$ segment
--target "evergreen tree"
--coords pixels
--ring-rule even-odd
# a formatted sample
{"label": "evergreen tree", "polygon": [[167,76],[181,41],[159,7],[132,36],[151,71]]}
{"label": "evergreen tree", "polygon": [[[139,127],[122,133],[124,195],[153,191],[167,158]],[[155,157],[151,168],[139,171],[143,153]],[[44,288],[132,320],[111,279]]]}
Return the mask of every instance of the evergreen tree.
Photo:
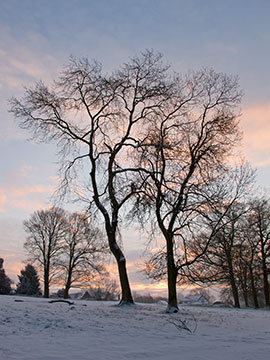
{"label": "evergreen tree", "polygon": [[12,282],[8,276],[6,276],[5,271],[3,268],[4,259],[0,258],[0,294],[10,294],[11,292],[11,284]]}
{"label": "evergreen tree", "polygon": [[35,269],[32,265],[28,264],[23,271],[22,269],[21,271],[21,275],[18,275],[19,282],[17,285],[16,293],[18,294],[31,295],[41,295],[40,284],[39,279],[37,273]]}

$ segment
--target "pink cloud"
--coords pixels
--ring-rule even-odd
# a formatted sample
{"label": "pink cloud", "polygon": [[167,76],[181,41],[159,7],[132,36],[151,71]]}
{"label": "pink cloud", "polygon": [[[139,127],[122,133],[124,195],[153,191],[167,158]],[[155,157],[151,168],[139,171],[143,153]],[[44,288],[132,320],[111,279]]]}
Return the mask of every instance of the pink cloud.
{"label": "pink cloud", "polygon": [[7,186],[4,190],[4,188],[0,189],[0,213],[8,212],[11,208],[20,209],[26,210],[31,212],[43,207],[43,208],[48,206],[48,202],[47,200],[50,195],[52,195],[55,189],[52,185],[37,185],[31,186],[27,185],[20,187],[15,187]]}
{"label": "pink cloud", "polygon": [[244,134],[243,139],[243,146],[245,157],[250,161],[256,166],[263,166],[270,165],[270,104],[256,104],[249,107],[244,108],[242,112],[241,122],[241,126],[243,130]]}
{"label": "pink cloud", "polygon": [[52,193],[54,190],[53,186],[49,185],[37,185],[31,186],[27,185],[25,186],[12,189],[11,188],[10,194],[11,192],[12,197],[20,198],[32,194],[33,194]]}
{"label": "pink cloud", "polygon": [[0,189],[0,213],[5,212],[4,207],[5,203],[6,205],[7,199],[7,198],[3,190],[4,189]]}

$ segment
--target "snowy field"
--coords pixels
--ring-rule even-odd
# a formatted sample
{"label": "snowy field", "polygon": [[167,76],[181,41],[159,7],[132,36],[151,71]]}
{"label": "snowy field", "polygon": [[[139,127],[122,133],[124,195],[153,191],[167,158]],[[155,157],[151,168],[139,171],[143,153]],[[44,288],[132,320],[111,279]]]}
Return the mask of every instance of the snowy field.
{"label": "snowy field", "polygon": [[[209,360],[269,359],[270,349],[270,311],[262,310],[243,310],[203,307],[182,307],[180,313],[169,315],[165,313],[166,305],[158,304],[117,307],[113,302],[75,301],[73,306],[65,303],[56,303],[50,304],[47,299],[41,299],[1,295],[0,300],[0,359],[29,360],[122,360],[142,359],[187,360]],[[185,321],[191,330],[195,329],[195,318],[197,327],[194,333],[178,329],[172,322],[178,324],[179,317]]]}

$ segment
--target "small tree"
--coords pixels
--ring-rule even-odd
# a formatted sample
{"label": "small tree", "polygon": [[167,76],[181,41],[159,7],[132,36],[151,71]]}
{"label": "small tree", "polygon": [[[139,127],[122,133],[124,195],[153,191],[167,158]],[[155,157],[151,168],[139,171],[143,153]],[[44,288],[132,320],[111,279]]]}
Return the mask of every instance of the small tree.
{"label": "small tree", "polygon": [[30,295],[41,295],[40,284],[38,275],[34,267],[30,264],[26,265],[25,270],[21,270],[21,275],[18,275],[19,282],[17,285],[16,292],[17,294]]}
{"label": "small tree", "polygon": [[10,278],[5,274],[5,270],[3,269],[3,265],[4,261],[1,257],[0,260],[0,294],[10,294],[11,292],[11,286],[12,282]]}
{"label": "small tree", "polygon": [[96,300],[104,300],[109,301],[118,300],[120,295],[119,287],[116,281],[106,277],[103,277],[96,281],[93,286],[91,286],[89,290],[92,293]]}
{"label": "small tree", "polygon": [[97,275],[100,274],[105,273],[105,269],[102,263],[103,258],[108,249],[105,245],[101,231],[96,227],[90,224],[89,220],[86,216],[86,214],[78,213],[74,213],[70,214],[66,214],[67,225],[61,248],[61,253],[57,261],[57,266],[59,267],[60,271],[58,278],[63,279],[65,283],[64,298],[69,298],[69,291],[71,286],[79,287],[88,283]]}
{"label": "small tree", "polygon": [[49,286],[55,274],[56,269],[55,266],[55,261],[61,250],[61,243],[65,235],[66,226],[65,214],[64,210],[56,207],[53,207],[47,210],[39,210],[32,214],[29,220],[24,221],[24,228],[28,235],[27,241],[25,242],[24,247],[28,254],[28,260],[32,263],[36,263],[41,269],[43,273],[44,289],[44,297],[49,298]]}

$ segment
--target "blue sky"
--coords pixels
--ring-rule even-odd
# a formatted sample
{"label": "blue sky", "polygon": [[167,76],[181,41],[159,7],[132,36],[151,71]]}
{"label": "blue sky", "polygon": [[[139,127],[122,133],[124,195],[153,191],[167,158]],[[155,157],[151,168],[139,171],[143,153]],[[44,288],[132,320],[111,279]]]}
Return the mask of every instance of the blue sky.
{"label": "blue sky", "polygon": [[[49,200],[56,183],[56,150],[54,144],[36,144],[27,140],[28,134],[20,130],[8,112],[7,99],[12,96],[21,97],[24,88],[41,79],[48,83],[53,80],[72,54],[77,57],[87,56],[102,62],[106,71],[110,71],[124,62],[130,57],[148,48],[160,51],[177,72],[184,73],[189,69],[196,70],[202,67],[210,67],[218,71],[239,76],[240,85],[244,92],[241,123],[244,135],[241,151],[244,155],[258,170],[258,185],[269,187],[270,171],[270,25],[269,19],[270,9],[270,0],[228,0],[224,1],[208,0],[76,0],[12,0],[6,1],[0,0],[0,201],[0,254],[5,260],[4,266],[8,274],[15,280],[25,256],[22,246],[25,238],[21,223],[35,210],[49,205]],[[124,242],[130,264],[130,271],[134,287],[140,289],[141,278],[135,274],[135,260],[138,256],[140,245],[131,235],[129,240]]]}

